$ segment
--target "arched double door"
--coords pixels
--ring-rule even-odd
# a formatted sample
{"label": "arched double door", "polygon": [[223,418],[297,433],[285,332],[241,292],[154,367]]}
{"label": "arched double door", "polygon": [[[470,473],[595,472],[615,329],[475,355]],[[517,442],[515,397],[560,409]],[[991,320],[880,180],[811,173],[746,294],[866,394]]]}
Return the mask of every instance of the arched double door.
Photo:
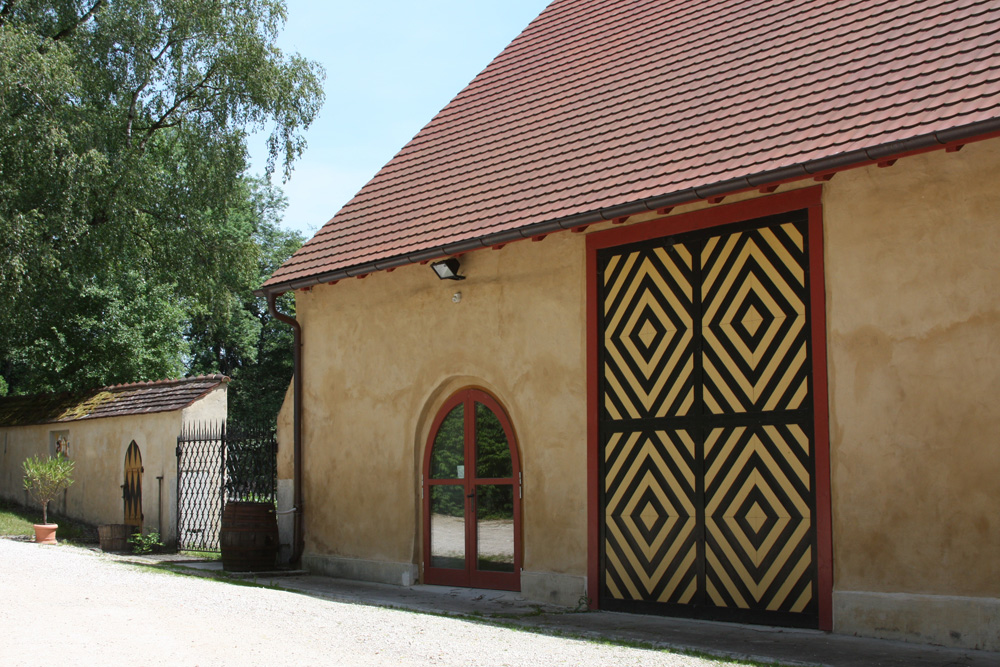
{"label": "arched double door", "polygon": [[465,389],[452,396],[442,407],[433,423],[424,461],[423,480],[424,582],[434,584],[512,590],[520,590],[521,548],[521,475],[515,437],[508,418],[500,404],[486,392],[476,389]]}

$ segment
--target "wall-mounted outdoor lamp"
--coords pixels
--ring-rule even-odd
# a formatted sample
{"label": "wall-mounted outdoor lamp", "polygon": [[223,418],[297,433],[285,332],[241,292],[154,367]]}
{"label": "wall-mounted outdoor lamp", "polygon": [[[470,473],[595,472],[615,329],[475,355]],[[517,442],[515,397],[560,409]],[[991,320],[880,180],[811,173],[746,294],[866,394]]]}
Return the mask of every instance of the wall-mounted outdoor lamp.
{"label": "wall-mounted outdoor lamp", "polygon": [[464,280],[466,276],[457,275],[460,268],[460,261],[456,258],[450,258],[432,263],[431,266],[434,270],[440,279],[459,280]]}

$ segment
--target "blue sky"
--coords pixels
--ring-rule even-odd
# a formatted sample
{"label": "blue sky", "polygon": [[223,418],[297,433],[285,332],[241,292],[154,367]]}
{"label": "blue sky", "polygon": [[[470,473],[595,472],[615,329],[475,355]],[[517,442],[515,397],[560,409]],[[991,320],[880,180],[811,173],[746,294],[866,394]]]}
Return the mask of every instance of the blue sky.
{"label": "blue sky", "polygon": [[[319,117],[305,134],[309,145],[288,182],[281,185],[289,202],[283,225],[303,232],[308,238],[339,210],[373,175],[547,6],[549,0],[363,0],[356,2],[309,0],[287,0],[288,20],[278,45],[286,52],[296,52],[326,67],[326,100]],[[254,171],[263,172],[265,154],[264,135],[250,139]],[[280,174],[273,180],[280,185]]]}

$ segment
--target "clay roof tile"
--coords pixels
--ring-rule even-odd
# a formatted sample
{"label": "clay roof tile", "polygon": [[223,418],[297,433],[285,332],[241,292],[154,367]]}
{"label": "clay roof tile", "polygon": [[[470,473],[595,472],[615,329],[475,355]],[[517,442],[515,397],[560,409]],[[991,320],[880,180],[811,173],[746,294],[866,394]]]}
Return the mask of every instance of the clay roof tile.
{"label": "clay roof tile", "polygon": [[278,288],[294,281],[447,246],[599,209],[677,193],[988,120],[1000,118],[1000,5],[992,0],[857,0],[833,4],[816,0],[681,0],[669,3],[636,3],[629,0],[555,0],[264,285]]}
{"label": "clay roof tile", "polygon": [[185,378],[118,384],[83,392],[71,393],[0,397],[0,426],[21,426],[51,423],[62,423],[91,419],[172,411],[185,408],[217,387],[228,382],[229,378],[223,375],[204,375]]}

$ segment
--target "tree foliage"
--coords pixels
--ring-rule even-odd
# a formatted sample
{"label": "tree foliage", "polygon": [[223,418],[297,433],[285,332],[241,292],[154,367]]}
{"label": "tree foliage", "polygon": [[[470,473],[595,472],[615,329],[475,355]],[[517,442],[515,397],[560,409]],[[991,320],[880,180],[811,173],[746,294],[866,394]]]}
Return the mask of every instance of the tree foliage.
{"label": "tree foliage", "polygon": [[[273,42],[286,17],[282,0],[0,0],[0,285],[0,373],[13,393],[63,390],[175,376],[187,370],[237,371],[259,355],[266,322],[259,304],[248,301],[247,290],[259,285],[262,267],[302,239],[280,233],[275,217],[283,207],[278,190],[246,177],[248,132],[270,128],[268,165],[286,177],[305,145],[302,135],[322,105],[321,68],[301,57],[282,53]],[[219,367],[209,369],[215,351]]]}
{"label": "tree foliage", "polygon": [[[504,479],[513,477],[513,465],[508,441],[502,425],[494,412],[484,404],[475,401],[474,413],[474,477],[481,479]],[[431,455],[430,470],[432,479],[462,479],[473,474],[466,456],[465,429],[465,403],[460,403],[451,410],[442,421],[435,436]],[[476,485],[476,515],[478,520],[499,519],[509,519],[513,517],[513,499],[512,486],[503,484]],[[438,489],[432,497],[432,512],[448,516],[459,517],[464,516],[465,502],[463,493],[454,492],[454,487],[434,487]]]}
{"label": "tree foliage", "polygon": [[[253,292],[289,257],[302,245],[304,239],[298,232],[282,229],[278,223],[286,202],[276,189],[261,181],[247,180],[242,210],[233,210],[228,218],[245,232],[250,231],[250,240],[257,253],[250,270],[221,275],[216,284],[213,310],[202,309],[187,321],[186,336],[189,346],[189,371],[195,373],[222,373],[232,378],[228,389],[230,418],[245,425],[260,421],[271,421],[277,414],[293,372],[293,335],[290,327],[276,320],[269,314],[265,298],[255,297]],[[279,297],[279,307],[282,312],[294,314],[294,301],[290,295]]]}

